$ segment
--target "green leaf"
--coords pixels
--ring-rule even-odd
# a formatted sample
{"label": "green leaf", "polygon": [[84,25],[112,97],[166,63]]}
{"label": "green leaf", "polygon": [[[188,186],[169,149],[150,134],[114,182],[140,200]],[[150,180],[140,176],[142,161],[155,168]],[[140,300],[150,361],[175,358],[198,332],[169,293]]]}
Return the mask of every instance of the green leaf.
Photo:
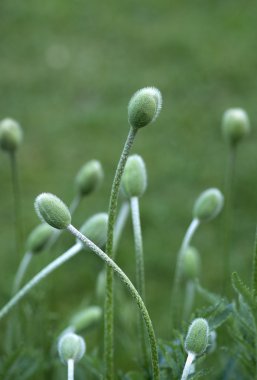
{"label": "green leaf", "polygon": [[242,297],[244,301],[249,307],[252,311],[254,313],[256,312],[257,308],[256,300],[252,291],[247,287],[239,276],[237,272],[233,272],[235,273],[232,273],[232,285],[236,292]]}

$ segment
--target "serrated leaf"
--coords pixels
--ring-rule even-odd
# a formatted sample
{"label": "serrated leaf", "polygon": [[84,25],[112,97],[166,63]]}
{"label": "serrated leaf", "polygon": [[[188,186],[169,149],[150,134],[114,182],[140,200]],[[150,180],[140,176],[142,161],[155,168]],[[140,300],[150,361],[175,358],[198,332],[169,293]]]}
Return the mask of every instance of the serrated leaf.
{"label": "serrated leaf", "polygon": [[244,301],[248,304],[249,307],[252,311],[254,313],[256,312],[257,306],[256,301],[254,297],[253,293],[242,280],[239,276],[237,272],[233,272],[232,275],[232,285],[236,292],[243,297]]}

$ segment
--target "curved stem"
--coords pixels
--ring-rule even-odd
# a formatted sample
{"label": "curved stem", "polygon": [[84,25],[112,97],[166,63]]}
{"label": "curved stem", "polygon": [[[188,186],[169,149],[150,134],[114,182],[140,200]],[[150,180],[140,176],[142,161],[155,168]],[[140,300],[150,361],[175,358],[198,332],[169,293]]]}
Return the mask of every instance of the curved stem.
{"label": "curved stem", "polygon": [[152,358],[153,376],[153,380],[159,380],[160,376],[159,373],[158,356],[156,339],[151,320],[145,305],[143,301],[138,292],[128,277],[112,259],[98,247],[77,230],[74,226],[70,225],[67,228],[67,229],[102,259],[108,266],[114,270],[126,286],[132,296],[136,302],[141,313],[143,319],[145,323],[149,338],[150,345]]}
{"label": "curved stem", "polygon": [[0,311],[0,320],[7,314],[8,314],[13,307],[31,290],[42,280],[52,272],[74,256],[81,250],[83,249],[82,243],[77,243],[55,260],[48,265],[36,275],[23,287],[19,291]]}
{"label": "curved stem", "polygon": [[178,304],[179,300],[179,287],[181,279],[183,267],[183,261],[185,252],[189,246],[193,236],[197,229],[200,224],[200,222],[198,219],[194,218],[190,224],[183,239],[181,247],[178,254],[175,273],[174,280],[172,295],[173,317],[176,321],[179,310]]}
{"label": "curved stem", "polygon": [[13,193],[14,205],[15,230],[15,234],[16,248],[17,253],[21,252],[23,244],[22,218],[21,207],[21,198],[20,185],[18,172],[18,168],[16,154],[15,152],[11,152],[10,155],[11,170],[12,182]]}
{"label": "curved stem", "polygon": [[68,369],[68,380],[74,380],[74,361],[73,359],[69,359],[67,363]]}
{"label": "curved stem", "polygon": [[[137,289],[143,300],[145,300],[145,281],[144,266],[143,243],[141,227],[140,219],[139,202],[138,197],[132,197],[130,200],[132,220],[134,237],[135,248],[136,264],[136,285]],[[148,366],[147,361],[147,351],[145,339],[145,334],[144,325],[142,319],[139,315],[139,333],[141,345],[141,353],[145,369]]]}
{"label": "curved stem", "polygon": [[18,291],[20,287],[25,274],[30,263],[33,255],[31,252],[26,252],[21,261],[15,277],[13,287],[13,294],[14,294]]}
{"label": "curved stem", "polygon": [[120,208],[119,213],[117,217],[114,229],[113,245],[113,249],[114,257],[115,257],[119,243],[121,235],[124,229],[129,213],[129,202],[125,201],[124,201]]}
{"label": "curved stem", "polygon": [[[114,227],[117,210],[117,203],[121,179],[128,156],[137,131],[136,129],[130,128],[130,130],[121,155],[116,171],[112,187],[109,205],[108,218],[107,238],[106,247],[106,252],[109,257],[113,258],[113,239]],[[113,270],[109,265],[106,270],[106,284],[105,307],[104,334],[104,349],[105,371],[105,378],[108,380],[113,380],[113,310]]]}
{"label": "curved stem", "polygon": [[193,361],[195,358],[195,354],[191,352],[189,352],[187,358],[183,371],[182,375],[181,380],[187,380],[188,377],[191,371],[189,370],[191,370],[191,366],[193,362]]}

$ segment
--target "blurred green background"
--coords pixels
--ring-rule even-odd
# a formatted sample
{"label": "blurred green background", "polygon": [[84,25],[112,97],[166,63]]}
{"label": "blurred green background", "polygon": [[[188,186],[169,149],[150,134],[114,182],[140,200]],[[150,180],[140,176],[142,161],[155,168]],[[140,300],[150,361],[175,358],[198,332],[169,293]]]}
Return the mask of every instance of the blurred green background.
{"label": "blurred green background", "polygon": [[[146,271],[147,302],[158,337],[169,338],[170,299],[175,259],[185,231],[191,219],[191,212],[194,201],[200,192],[209,187],[223,188],[228,149],[221,136],[221,116],[228,107],[244,107],[249,114],[252,126],[251,136],[239,146],[237,161],[237,174],[232,247],[233,268],[239,271],[243,278],[249,282],[256,220],[256,87],[255,80],[257,63],[256,42],[256,21],[257,3],[243,0],[147,1],[111,1],[19,0],[0,0],[0,118],[11,117],[17,119],[24,129],[24,142],[19,153],[19,164],[23,198],[22,202],[25,236],[39,222],[33,208],[34,197],[44,191],[53,192],[69,204],[74,195],[74,177],[81,165],[91,158],[100,159],[105,172],[105,183],[99,191],[83,202],[73,221],[77,228],[90,214],[107,210],[111,184],[119,156],[128,131],[127,104],[133,93],[142,86],[157,86],[163,94],[163,109],[156,123],[139,132],[133,150],[145,159],[149,180],[147,191],[141,202]],[[64,317],[86,297],[93,299],[96,276],[102,265],[97,258],[88,256],[76,259],[54,274],[41,288],[46,290],[51,310]],[[1,184],[0,189],[1,246],[0,265],[2,273],[0,277],[1,303],[6,302],[18,261],[14,249],[12,202],[8,155],[0,151]],[[202,284],[214,292],[221,289],[221,276],[224,259],[223,244],[224,216],[200,228],[193,242],[199,249],[202,257]],[[127,225],[117,262],[134,279],[134,257],[131,224]],[[63,236],[55,252],[59,254],[72,243],[72,238]],[[38,259],[31,269],[31,275],[51,259],[50,255]],[[117,312],[124,310],[116,304]]]}

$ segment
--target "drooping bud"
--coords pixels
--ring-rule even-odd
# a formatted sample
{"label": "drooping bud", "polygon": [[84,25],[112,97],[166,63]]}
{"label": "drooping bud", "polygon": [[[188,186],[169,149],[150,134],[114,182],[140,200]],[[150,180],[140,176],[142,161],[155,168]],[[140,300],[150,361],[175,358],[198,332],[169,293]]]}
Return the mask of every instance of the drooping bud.
{"label": "drooping bud", "polygon": [[224,113],[222,121],[222,130],[224,138],[231,144],[234,145],[236,144],[250,132],[250,124],[249,119],[247,114],[243,109],[239,108],[232,108],[234,109],[229,109]]}
{"label": "drooping bud", "polygon": [[138,197],[142,196],[146,189],[147,185],[147,174],[144,161],[141,156],[135,154],[129,157],[126,164],[122,178],[121,184],[121,188],[124,194],[129,198],[134,197]]}
{"label": "drooping bud", "polygon": [[201,222],[205,222],[209,221],[213,219],[219,214],[223,207],[224,202],[224,198],[222,194],[218,189],[214,188],[210,188],[200,194],[200,195],[197,199],[194,205],[193,211],[193,215],[195,219],[196,218]]}
{"label": "drooping bud", "polygon": [[155,121],[160,112],[162,105],[162,97],[160,92],[157,88],[153,87],[145,87],[145,88],[138,90],[132,97],[129,103],[128,108],[128,120],[131,126],[136,129],[143,127]]}
{"label": "drooping bud", "polygon": [[67,206],[56,196],[50,193],[43,193],[38,195],[35,201],[35,209],[37,214],[42,221],[47,223],[53,227],[57,229],[66,229],[70,225],[71,221],[71,215],[69,210]]}
{"label": "drooping bud", "polygon": [[202,318],[198,318],[193,321],[188,330],[188,332],[185,341],[185,349],[188,353],[192,353],[196,355],[200,355],[204,353],[206,349],[208,344],[209,328],[208,322],[204,319]]}
{"label": "drooping bud", "polygon": [[[105,246],[107,238],[108,215],[107,213],[106,213],[97,213],[88,219],[83,225],[80,230],[80,232],[99,247],[102,248]],[[85,246],[86,250],[90,249]]]}
{"label": "drooping bud", "polygon": [[99,161],[95,160],[90,160],[92,161],[87,162],[79,171],[75,179],[75,183],[76,189],[80,195],[80,196],[84,196],[88,195],[97,189],[101,184],[103,180],[104,175],[101,163]]}
{"label": "drooping bud", "polygon": [[84,339],[78,335],[73,333],[67,333],[63,335],[62,335],[58,343],[58,349],[59,355],[62,361],[62,362],[67,363],[69,359],[70,360],[74,360],[74,362],[78,362],[83,356],[85,352],[86,348],[86,345]]}
{"label": "drooping bud", "polygon": [[54,231],[52,227],[45,223],[42,223],[32,230],[32,231],[28,237],[27,242],[27,251],[36,254],[40,253],[46,246]]}
{"label": "drooping bud", "polygon": [[71,319],[69,323],[69,327],[70,325],[76,332],[87,329],[98,323],[102,316],[102,309],[98,306],[91,306],[75,314]]}
{"label": "drooping bud", "polygon": [[186,250],[183,257],[183,273],[185,277],[186,278],[192,280],[198,277],[200,272],[200,257],[199,253],[196,248],[189,246]]}
{"label": "drooping bud", "polygon": [[17,150],[21,143],[22,142],[23,134],[21,127],[18,122],[12,119],[7,118],[7,119],[2,120],[0,124],[0,147],[4,150],[9,152],[13,152]]}

